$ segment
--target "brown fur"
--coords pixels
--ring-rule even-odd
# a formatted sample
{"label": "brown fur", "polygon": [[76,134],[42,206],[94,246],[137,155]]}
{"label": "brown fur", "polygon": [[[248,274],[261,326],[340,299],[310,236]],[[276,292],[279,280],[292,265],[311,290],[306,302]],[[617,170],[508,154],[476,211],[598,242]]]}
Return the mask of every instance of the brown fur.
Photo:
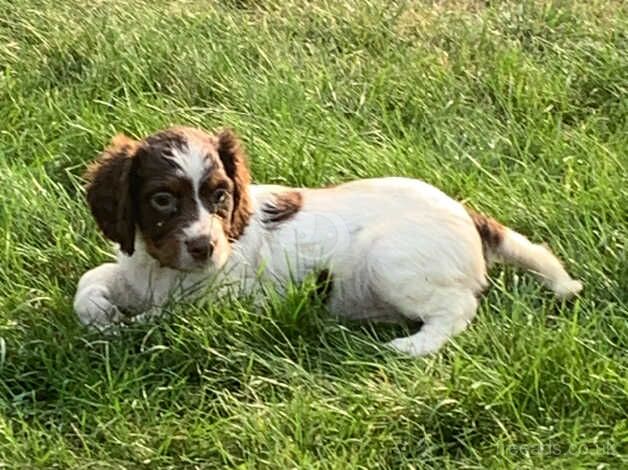
{"label": "brown fur", "polygon": [[[144,139],[134,157],[137,161],[132,194],[136,210],[136,221],[148,253],[162,265],[176,269],[180,250],[181,228],[193,221],[198,212],[191,181],[178,175],[176,165],[164,157],[171,155],[174,149],[185,150],[188,144],[188,139],[183,131],[178,129],[168,129],[156,133]],[[150,202],[150,196],[163,190],[177,196],[177,213],[173,215],[164,214],[153,208]]]}
{"label": "brown fur", "polygon": [[[215,161],[199,191],[201,202],[208,209],[222,218],[224,231],[231,240],[236,239],[242,234],[252,213],[247,187],[251,181],[244,152],[234,133],[228,130],[211,137],[200,130],[181,127],[177,127],[158,132],[138,142],[122,135],[115,137],[111,144],[89,168],[86,174],[88,180],[87,197],[90,208],[100,228],[106,237],[119,244],[123,252],[130,255],[134,252],[135,229],[137,225],[146,245],[147,251],[163,265],[176,268],[181,228],[196,217],[197,209],[190,180],[178,176],[176,165],[167,158],[175,148],[182,150],[193,140],[207,148],[207,158]],[[150,198],[154,193],[166,190],[177,197],[177,214],[165,215],[151,207]],[[211,195],[219,189],[227,191],[231,196],[217,206]]]}
{"label": "brown fur", "polygon": [[[158,169],[161,176],[158,181],[152,180],[149,185],[138,182],[136,201],[139,206],[138,213],[138,225],[148,253],[156,259],[160,261],[161,265],[176,268],[176,264],[179,253],[179,228],[196,217],[197,211],[196,203],[192,194],[193,189],[190,180],[178,178],[172,173],[169,165],[163,159],[154,159],[149,169],[154,171]],[[156,189],[160,191],[166,190],[174,194],[180,195],[179,202],[179,210],[176,216],[165,216],[154,209],[149,202],[149,197]]]}
{"label": "brown fur", "polygon": [[145,149],[156,155],[170,154],[174,147],[175,148],[183,150],[187,144],[188,139],[187,139],[183,128],[169,128],[153,134],[147,137],[142,142],[144,150]]}
{"label": "brown fur", "polygon": [[299,211],[303,204],[303,197],[300,191],[289,191],[276,194],[273,200],[267,203],[262,207],[262,211],[265,215],[263,222],[267,224],[279,224],[293,218]]}
{"label": "brown fur", "polygon": [[494,219],[471,209],[466,208],[472,219],[485,247],[494,250],[500,246],[503,241],[505,234],[505,227]]}
{"label": "brown fur", "polygon": [[139,142],[120,134],[113,139],[110,145],[101,155],[98,161],[88,167],[85,176],[88,181],[86,189],[88,203],[92,213],[99,227],[107,238],[120,244],[121,250],[130,255],[134,250],[135,223],[133,206],[131,200],[131,175],[134,162],[133,158]]}
{"label": "brown fur", "polygon": [[233,209],[229,231],[227,235],[231,239],[238,239],[242,234],[248,224],[252,211],[252,207],[247,188],[251,181],[250,173],[248,167],[245,153],[239,140],[231,129],[226,129],[217,134],[217,151],[226,173],[233,183]]}
{"label": "brown fur", "polygon": [[234,184],[227,176],[223,170],[213,170],[207,177],[202,184],[199,190],[199,195],[201,200],[204,205],[210,212],[215,213],[221,217],[224,231],[229,234],[231,230],[232,219],[231,215],[232,207],[235,203],[232,199],[219,206],[215,206],[210,202],[212,194],[218,190],[224,190],[231,194],[234,192]]}

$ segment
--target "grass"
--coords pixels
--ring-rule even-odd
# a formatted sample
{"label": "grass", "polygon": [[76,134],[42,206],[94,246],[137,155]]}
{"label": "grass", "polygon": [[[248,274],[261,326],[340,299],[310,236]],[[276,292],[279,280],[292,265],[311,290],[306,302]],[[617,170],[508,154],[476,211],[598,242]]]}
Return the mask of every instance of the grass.
{"label": "grass", "polygon": [[[383,1],[146,1],[0,0],[0,383],[0,465],[9,468],[488,468],[619,468],[628,459],[627,380],[628,86],[628,12],[623,2],[607,0],[539,2]],[[110,248],[97,232],[83,200],[80,174],[117,131],[141,136],[172,123],[236,128],[247,145],[255,181],[318,186],[363,177],[394,174],[421,178],[539,240],[547,240],[587,289],[573,304],[559,303],[527,274],[497,268],[473,326],[436,356],[416,360],[382,350],[381,341],[396,331],[377,326],[339,325],[308,294],[310,285],[295,286],[285,300],[272,297],[262,314],[252,314],[245,301],[174,307],[171,317],[155,324],[131,328],[116,339],[85,333],[74,317],[70,303],[80,274],[110,257]]]}

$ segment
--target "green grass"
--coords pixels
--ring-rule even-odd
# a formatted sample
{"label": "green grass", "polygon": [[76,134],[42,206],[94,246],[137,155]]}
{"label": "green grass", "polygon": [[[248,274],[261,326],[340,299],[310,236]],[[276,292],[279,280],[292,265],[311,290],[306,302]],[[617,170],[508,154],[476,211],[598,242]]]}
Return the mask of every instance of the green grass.
{"label": "green grass", "polygon": [[[0,429],[0,466],[15,468],[221,468],[554,468],[619,468],[628,459],[627,289],[628,177],[628,11],[621,1],[485,2],[304,1],[142,1],[0,0]],[[83,199],[80,174],[114,134],[123,131],[138,137],[172,123],[235,128],[246,141],[255,181],[317,186],[381,174],[419,177],[539,240],[547,240],[587,290],[571,304],[558,303],[529,276],[511,269],[492,271],[493,284],[472,327],[433,358],[410,359],[381,349],[381,341],[395,332],[386,327],[336,324],[308,294],[308,285],[295,287],[286,300],[272,299],[261,314],[251,313],[245,302],[174,307],[171,317],[152,325],[137,326],[112,339],[84,332],[73,315],[71,302],[77,280],[84,271],[109,258],[111,250],[97,232]]]}

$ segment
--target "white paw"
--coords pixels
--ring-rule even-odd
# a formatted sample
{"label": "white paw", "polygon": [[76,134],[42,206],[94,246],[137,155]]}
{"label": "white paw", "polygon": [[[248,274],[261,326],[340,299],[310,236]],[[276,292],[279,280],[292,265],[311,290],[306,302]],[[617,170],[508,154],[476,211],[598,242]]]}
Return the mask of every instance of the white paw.
{"label": "white paw", "polygon": [[386,346],[398,352],[412,356],[416,357],[421,356],[433,351],[426,350],[422,341],[418,341],[410,337],[403,337],[401,338],[397,338],[387,343],[386,342]]}
{"label": "white paw", "polygon": [[568,280],[558,282],[554,284],[553,289],[557,297],[561,298],[566,299],[570,298],[580,293],[583,288],[582,282],[572,279],[566,279]]}
{"label": "white paw", "polygon": [[159,307],[154,306],[143,312],[133,316],[131,316],[125,319],[127,323],[133,323],[142,324],[163,316],[163,310]]}
{"label": "white paw", "polygon": [[74,309],[81,323],[92,329],[96,330],[100,332],[115,333],[119,325],[123,322],[125,317],[120,311],[117,306],[110,301],[107,288],[99,285],[94,285],[83,289],[77,293],[74,302]]}

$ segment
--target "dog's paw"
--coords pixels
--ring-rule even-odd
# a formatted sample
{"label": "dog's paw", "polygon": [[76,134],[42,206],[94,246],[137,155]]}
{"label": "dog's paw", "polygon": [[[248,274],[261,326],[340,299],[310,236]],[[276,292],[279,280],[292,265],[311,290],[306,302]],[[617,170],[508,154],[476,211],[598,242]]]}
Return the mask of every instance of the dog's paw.
{"label": "dog's paw", "polygon": [[387,347],[399,353],[415,357],[423,356],[432,352],[437,349],[428,344],[420,338],[410,337],[401,337],[392,340],[386,344]]}
{"label": "dog's paw", "polygon": [[414,355],[414,348],[411,342],[406,338],[397,338],[390,341],[385,344],[386,347],[399,353],[405,354]]}
{"label": "dog's paw", "polygon": [[110,300],[108,291],[106,287],[99,285],[93,285],[81,290],[77,295],[74,301],[74,309],[81,323],[93,330],[105,333],[115,334],[125,317],[114,303]]}

